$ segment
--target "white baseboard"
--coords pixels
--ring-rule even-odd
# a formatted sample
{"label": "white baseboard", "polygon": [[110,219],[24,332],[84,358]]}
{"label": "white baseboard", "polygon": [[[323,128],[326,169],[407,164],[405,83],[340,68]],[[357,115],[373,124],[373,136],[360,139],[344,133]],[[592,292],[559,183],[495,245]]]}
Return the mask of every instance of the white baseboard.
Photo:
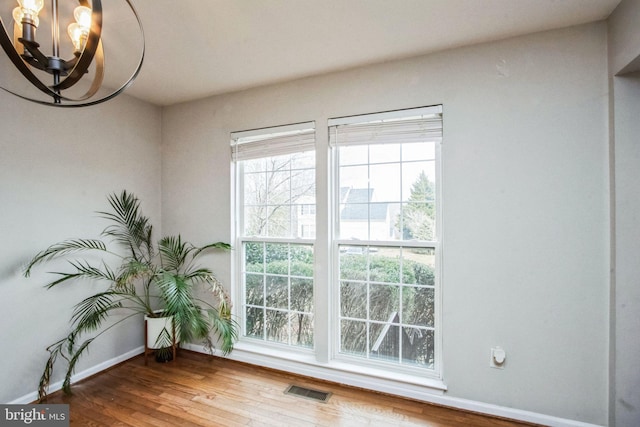
{"label": "white baseboard", "polygon": [[[439,390],[437,386],[430,387],[420,386],[378,378],[374,381],[361,374],[348,372],[297,361],[286,360],[237,349],[226,358],[319,379],[367,389],[449,407],[553,427],[602,427],[597,425],[558,417],[465,399],[448,396],[443,392],[446,387]],[[142,346],[124,354],[101,363],[74,375],[72,379],[72,383],[89,377],[144,352],[144,347]],[[37,392],[32,392],[13,401],[8,404],[26,404],[36,401],[38,397]],[[183,344],[183,348],[202,353],[207,353],[201,345]],[[60,381],[50,385],[49,391],[53,392],[61,389],[64,382]]]}
{"label": "white baseboard", "polygon": [[445,396],[440,402],[436,401],[431,402],[438,404],[464,410],[491,415],[499,417],[538,424],[551,427],[604,427],[599,425],[568,419],[512,408],[459,398]]}
{"label": "white baseboard", "polygon": [[[439,390],[437,386],[419,385],[368,376],[339,369],[335,369],[307,362],[273,357],[267,354],[257,354],[253,352],[243,350],[240,346],[225,358],[314,378],[399,396],[458,409],[553,427],[603,427],[597,425],[533,412],[476,401],[448,396],[445,394],[446,386]],[[184,344],[183,348],[202,353],[206,353],[201,345]]]}
{"label": "white baseboard", "polygon": [[[144,353],[144,346],[141,346],[126,353],[98,364],[72,376],[72,383],[76,382],[89,377],[140,354]],[[9,403],[10,404],[26,404],[34,402],[38,400],[38,395],[37,390],[33,392],[25,395]],[[49,393],[52,393],[61,389],[64,381],[59,381],[49,385]]]}

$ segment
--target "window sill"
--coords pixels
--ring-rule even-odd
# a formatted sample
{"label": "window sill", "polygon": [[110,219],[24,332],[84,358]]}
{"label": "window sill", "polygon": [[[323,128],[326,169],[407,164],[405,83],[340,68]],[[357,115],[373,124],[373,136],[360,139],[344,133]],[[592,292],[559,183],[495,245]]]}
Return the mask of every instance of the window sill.
{"label": "window sill", "polygon": [[[308,352],[293,352],[246,342],[237,342],[233,352],[226,357],[230,359],[319,379],[348,385],[419,400],[432,401],[434,396],[443,395],[447,388],[443,380],[400,373],[394,373],[366,366],[358,365],[338,360],[332,360],[327,363],[318,362],[314,355]],[[202,351],[200,346],[185,346],[195,351]]]}

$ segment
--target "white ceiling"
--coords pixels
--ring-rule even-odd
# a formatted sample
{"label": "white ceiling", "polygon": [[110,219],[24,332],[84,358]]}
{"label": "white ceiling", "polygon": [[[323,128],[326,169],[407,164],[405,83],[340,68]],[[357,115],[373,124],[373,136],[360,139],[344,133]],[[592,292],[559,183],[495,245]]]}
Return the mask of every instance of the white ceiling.
{"label": "white ceiling", "polygon": [[222,93],[339,70],[519,35],[585,23],[605,19],[621,0],[132,0],[143,24],[146,38],[146,53],[143,69],[127,93],[158,105],[168,105]]}

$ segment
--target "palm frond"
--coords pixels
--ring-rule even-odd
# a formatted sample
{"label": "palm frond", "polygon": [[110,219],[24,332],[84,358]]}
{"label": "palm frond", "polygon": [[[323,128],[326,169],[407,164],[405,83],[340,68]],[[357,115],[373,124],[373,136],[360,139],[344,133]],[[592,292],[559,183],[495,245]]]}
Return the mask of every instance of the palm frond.
{"label": "palm frond", "polygon": [[77,333],[96,331],[107,318],[110,312],[123,307],[121,297],[123,296],[122,292],[114,291],[107,291],[90,296],[75,306],[72,316],[72,322],[75,326],[73,331]]}
{"label": "palm frond", "polygon": [[143,241],[146,247],[146,253],[147,253],[149,257],[150,262],[154,253],[152,237],[152,232],[153,228],[150,224],[146,229],[146,235],[143,240]]}
{"label": "palm frond", "polygon": [[[199,312],[208,314],[207,324],[210,331],[216,332],[221,341],[221,349],[224,355],[229,353],[234,349],[234,344],[238,338],[237,334],[240,326],[232,316],[231,310],[232,306],[229,296],[222,285],[213,274],[201,277],[210,285],[210,290],[212,294],[217,301],[217,306],[214,307],[210,302],[193,298],[194,305],[201,303],[206,309]],[[211,351],[213,350],[212,343],[208,335],[205,337],[196,337],[199,338],[204,338],[206,347]]]}
{"label": "palm frond", "polygon": [[80,261],[68,261],[70,265],[74,267],[75,271],[70,273],[68,272],[53,272],[51,273],[62,277],[45,285],[48,289],[67,281],[79,279],[102,280],[113,282],[117,281],[115,274],[103,261],[102,268],[92,266],[86,261],[78,260]]}
{"label": "palm frond", "polygon": [[126,249],[130,251],[135,259],[144,259],[149,260],[153,251],[151,241],[152,227],[149,222],[149,218],[141,214],[140,209],[140,202],[133,194],[129,193],[125,190],[120,193],[120,195],[112,194],[107,198],[114,212],[97,212],[104,218],[114,222],[115,224],[109,226],[103,231],[103,235],[113,238],[115,242],[121,245]]}
{"label": "palm frond", "polygon": [[184,307],[192,307],[191,284],[181,276],[163,272],[156,279],[156,283],[161,293],[161,298],[166,304],[165,310],[170,314],[174,314],[182,310]]}
{"label": "palm frond", "polygon": [[198,268],[186,271],[185,270],[184,275],[185,279],[194,281],[195,282],[208,282],[211,280],[215,280],[215,277],[210,269],[206,268]]}
{"label": "palm frond", "polygon": [[185,341],[189,341],[195,338],[201,339],[207,336],[210,329],[210,326],[202,309],[194,303],[192,291],[192,283],[183,276],[172,274],[164,271],[161,276],[157,279],[156,283],[161,292],[161,297],[165,304],[165,312],[169,315],[174,316],[176,327],[180,332],[181,339]]}
{"label": "palm frond", "polygon": [[229,244],[224,242],[218,242],[210,244],[209,244],[197,249],[195,253],[193,254],[194,258],[198,256],[203,252],[212,249],[231,250],[232,248],[233,247]]}
{"label": "palm frond", "polygon": [[68,368],[64,379],[62,388],[65,393],[70,394],[71,392],[71,378],[75,370],[75,367],[80,358],[85,351],[88,351],[88,347],[95,338],[90,338],[83,342],[79,348],[75,351],[69,360]]}
{"label": "palm frond", "polygon": [[217,310],[211,310],[207,310],[212,325],[212,329],[218,334],[222,342],[221,344],[221,348],[223,355],[227,355],[233,350],[235,341],[237,340],[237,333],[239,325],[237,323],[231,316],[221,316]]}
{"label": "palm frond", "polygon": [[124,190],[118,195],[113,193],[108,196],[108,201],[114,212],[109,212],[99,211],[98,213],[106,219],[113,221],[119,225],[126,228],[134,228],[135,225],[139,223],[140,218],[144,218],[144,216],[140,214],[140,202],[134,195]]}
{"label": "palm frond", "polygon": [[63,352],[61,352],[61,354],[65,360],[67,360],[68,363],[70,359],[70,356],[66,356],[68,355],[72,355],[74,351],[76,339],[77,335],[78,337],[78,333],[75,329],[67,336],[66,341],[66,350],[67,354]]}
{"label": "palm frond", "polygon": [[47,395],[47,391],[50,384],[51,378],[53,371],[54,366],[58,356],[62,353],[63,349],[66,339],[62,339],[51,345],[46,349],[50,354],[40,379],[38,389],[38,401],[41,402]]}
{"label": "palm frond", "polygon": [[63,385],[63,389],[65,393],[70,394],[71,378],[79,358],[87,351],[90,344],[101,335],[137,314],[132,313],[123,317],[101,330],[98,334],[87,340],[77,349],[75,347],[76,340],[80,334],[79,330],[75,329],[65,338],[47,347],[47,351],[51,353],[40,380],[39,393],[39,400],[41,401],[46,397],[54,364],[59,355],[66,360],[68,364],[66,376]]}
{"label": "palm frond", "polygon": [[207,282],[210,286],[210,290],[213,295],[217,298],[218,302],[218,306],[217,310],[222,318],[231,318],[231,312],[232,304],[228,294],[222,285],[215,276],[211,275],[207,280]]}
{"label": "palm frond", "polygon": [[135,280],[143,278],[148,278],[154,275],[155,272],[152,265],[147,262],[142,262],[131,258],[128,262],[123,263],[120,269],[118,276],[115,280],[116,288],[122,290],[131,286]]}
{"label": "palm frond", "polygon": [[161,239],[158,243],[158,249],[160,253],[162,265],[165,270],[176,272],[180,272],[184,265],[190,253],[196,249],[193,246],[185,242],[183,242],[180,235],[176,236],[168,236]]}
{"label": "palm frond", "polygon": [[114,282],[117,280],[115,272],[103,261],[101,267],[96,267],[91,265],[85,261],[79,260],[77,261],[70,261],[70,263],[78,272],[83,274],[86,278],[90,279],[99,280],[104,280]]}
{"label": "palm frond", "polygon": [[106,245],[101,240],[93,239],[73,239],[60,242],[53,245],[35,255],[33,259],[28,263],[24,273],[25,277],[29,277],[32,269],[35,265],[72,253],[81,251],[96,250],[106,252],[107,250]]}
{"label": "palm frond", "polygon": [[44,286],[48,289],[49,289],[64,282],[71,280],[80,279],[83,275],[80,273],[73,273],[55,272],[50,273],[62,277],[49,283]]}
{"label": "palm frond", "polygon": [[180,331],[181,337],[184,341],[192,341],[198,339],[206,339],[208,336],[211,329],[211,325],[205,312],[201,307],[193,305],[191,307],[181,311],[175,315],[176,321]]}

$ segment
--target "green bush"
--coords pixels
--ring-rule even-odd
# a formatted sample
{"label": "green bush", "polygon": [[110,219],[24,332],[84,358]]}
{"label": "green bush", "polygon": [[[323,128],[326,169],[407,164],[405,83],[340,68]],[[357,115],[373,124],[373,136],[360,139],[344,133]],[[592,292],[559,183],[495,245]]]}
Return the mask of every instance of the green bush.
{"label": "green bush", "polygon": [[[309,245],[283,244],[275,244],[271,243],[265,244],[261,242],[247,242],[245,245],[245,264],[261,264],[264,262],[271,263],[275,261],[285,261],[289,259],[309,264],[313,264],[313,250]],[[265,255],[265,246],[266,248],[266,258]]]}
{"label": "green bush", "polygon": [[[432,285],[433,281],[433,270],[427,265],[408,260],[403,260],[402,271],[402,282],[400,279],[400,260],[379,255],[373,255],[369,256],[369,265],[367,270],[367,255],[362,255],[357,254],[353,255],[342,256],[340,262],[340,274],[342,279],[369,281],[388,283],[396,283],[415,284],[413,283],[428,284],[421,282],[417,282],[418,277],[422,280],[427,281],[430,276]],[[369,277],[366,276],[369,271]]]}

